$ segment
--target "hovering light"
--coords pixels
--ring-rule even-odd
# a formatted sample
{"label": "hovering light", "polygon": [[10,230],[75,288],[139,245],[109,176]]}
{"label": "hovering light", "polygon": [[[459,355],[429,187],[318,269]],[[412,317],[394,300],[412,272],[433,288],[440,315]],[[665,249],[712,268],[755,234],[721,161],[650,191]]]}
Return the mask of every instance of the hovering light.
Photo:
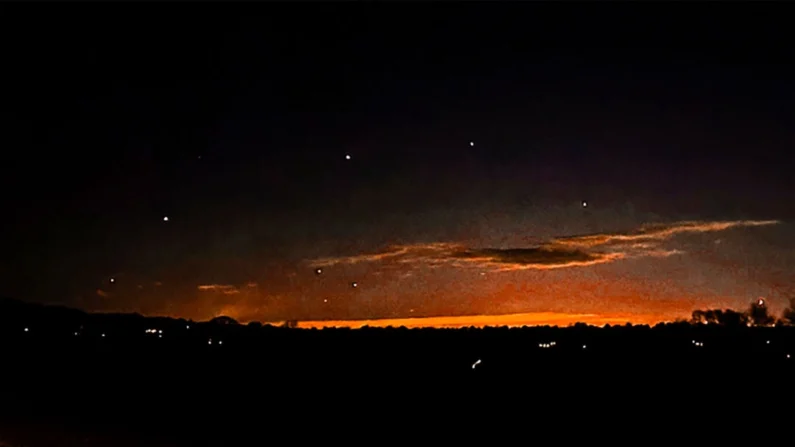
{"label": "hovering light", "polygon": [[473,369],[475,369],[477,365],[478,365],[482,362],[481,361],[479,358],[477,361],[473,363],[472,368]]}
{"label": "hovering light", "polygon": [[78,336],[78,332],[74,332],[74,335],[77,336]]}
{"label": "hovering light", "polygon": [[759,298],[758,302],[756,303],[760,306],[764,306],[765,302],[763,298]]}
{"label": "hovering light", "polygon": [[221,341],[219,341],[218,344],[221,345],[224,343]]}
{"label": "hovering light", "polygon": [[786,356],[787,359],[790,359],[791,357],[790,353],[789,355],[788,353]]}
{"label": "hovering light", "polygon": [[585,208],[588,206],[587,201],[582,201],[582,207]]}
{"label": "hovering light", "polygon": [[110,278],[110,283],[115,283],[115,278]]}
{"label": "hovering light", "polygon": [[164,216],[163,219],[164,222],[168,222],[169,220],[168,216]]}
{"label": "hovering light", "polygon": [[582,349],[586,349],[588,347],[586,345],[582,345]]}
{"label": "hovering light", "polygon": [[345,157],[346,160],[351,160],[351,156],[348,154],[346,154]]}
{"label": "hovering light", "polygon": [[317,268],[315,271],[315,273],[319,275],[322,274],[322,268]]}
{"label": "hovering light", "polygon": [[163,332],[162,328],[161,330],[158,330],[159,335],[160,334],[164,333]]}
{"label": "hovering light", "polygon": [[767,339],[766,344],[770,344],[770,341],[768,340]]}
{"label": "hovering light", "polygon": [[411,309],[409,310],[411,314],[412,313],[414,312],[414,309]]}
{"label": "hovering light", "polygon": [[324,301],[323,299],[324,303],[328,303],[328,299],[324,299]]}
{"label": "hovering light", "polygon": [[213,344],[212,343],[212,339],[209,339],[208,342],[209,345]]}
{"label": "hovering light", "polygon": [[102,332],[101,337],[103,337],[104,339],[105,335],[104,332],[103,334]]}
{"label": "hovering light", "polygon": [[351,285],[353,288],[357,288],[358,287],[358,283],[356,282],[352,282]]}
{"label": "hovering light", "polygon": [[160,335],[159,333],[158,338],[161,338],[162,340],[162,336],[163,337],[161,333]]}
{"label": "hovering light", "polygon": [[186,329],[190,329],[190,325],[186,325]]}
{"label": "hovering light", "polygon": [[29,328],[25,327],[27,328],[24,328],[24,332],[29,332]]}
{"label": "hovering light", "polygon": [[469,142],[470,147],[474,147],[474,142],[472,141]]}

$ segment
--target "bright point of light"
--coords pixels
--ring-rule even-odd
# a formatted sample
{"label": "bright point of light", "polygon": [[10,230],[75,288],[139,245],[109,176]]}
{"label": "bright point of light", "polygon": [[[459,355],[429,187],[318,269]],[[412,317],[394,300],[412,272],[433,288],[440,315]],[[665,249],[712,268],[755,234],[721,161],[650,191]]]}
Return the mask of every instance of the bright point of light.
{"label": "bright point of light", "polygon": [[78,332],[75,332],[74,335],[77,336],[78,336]]}
{"label": "bright point of light", "polygon": [[159,333],[158,338],[162,338],[162,334],[160,334]]}
{"label": "bright point of light", "polygon": [[356,282],[354,282],[350,285],[355,288],[358,287],[358,283]]}
{"label": "bright point of light", "polygon": [[345,157],[346,160],[351,160],[351,156],[346,154]]}
{"label": "bright point of light", "polygon": [[208,341],[209,346],[210,345],[212,344],[212,340],[210,338]]}
{"label": "bright point of light", "polygon": [[316,274],[320,274],[322,273],[322,269],[320,268],[318,268],[315,270]]}
{"label": "bright point of light", "polygon": [[474,147],[474,142],[472,141],[469,142],[470,147]]}
{"label": "bright point of light", "polygon": [[786,356],[787,359],[790,359],[791,357],[790,353],[789,355],[788,353]]}
{"label": "bright point of light", "polygon": [[103,337],[104,339],[105,335],[104,333],[100,335],[102,336],[100,337]]}
{"label": "bright point of light", "polygon": [[160,334],[164,333],[163,332],[162,328],[161,330],[158,330],[159,335]]}
{"label": "bright point of light", "polygon": [[29,329],[28,328],[24,328],[24,332],[29,332]]}
{"label": "bright point of light", "polygon": [[582,206],[583,208],[587,207],[587,201],[582,201]]}
{"label": "bright point of light", "polygon": [[761,306],[763,306],[765,302],[764,299],[760,298],[758,301],[758,305]]}
{"label": "bright point of light", "polygon": [[219,341],[218,344],[221,345],[224,343],[221,341]]}
{"label": "bright point of light", "polygon": [[190,329],[190,325],[186,325],[186,329]]}
{"label": "bright point of light", "polygon": [[479,358],[477,361],[473,363],[472,368],[473,369],[475,369],[477,365],[478,365],[482,362],[481,361]]}
{"label": "bright point of light", "polygon": [[324,303],[328,303],[328,299],[324,299],[324,301],[323,299]]}
{"label": "bright point of light", "polygon": [[164,222],[168,222],[169,220],[168,216],[164,216],[163,219]]}
{"label": "bright point of light", "polygon": [[110,278],[110,283],[115,283],[115,278]]}
{"label": "bright point of light", "polygon": [[770,344],[770,341],[768,340],[767,339],[766,344]]}
{"label": "bright point of light", "polygon": [[588,346],[584,345],[583,344],[582,349],[586,349],[586,347]]}

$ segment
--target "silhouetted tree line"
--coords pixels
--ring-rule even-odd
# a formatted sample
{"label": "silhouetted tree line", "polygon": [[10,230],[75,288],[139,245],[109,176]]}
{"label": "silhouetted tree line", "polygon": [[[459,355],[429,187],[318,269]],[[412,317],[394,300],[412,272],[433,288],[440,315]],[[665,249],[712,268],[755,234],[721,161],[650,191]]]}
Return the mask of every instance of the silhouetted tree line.
{"label": "silhouetted tree line", "polygon": [[781,325],[791,326],[795,324],[795,298],[789,299],[789,307],[783,311],[781,318],[777,318],[771,314],[765,301],[762,299],[752,302],[747,310],[741,312],[729,309],[719,309],[697,310],[692,312],[690,323],[695,324],[715,324],[730,327],[753,326],[762,327],[766,326]]}
{"label": "silhouetted tree line", "polygon": [[[299,320],[289,320],[278,326],[253,322],[243,325],[234,319],[226,316],[217,317],[205,322],[195,322],[190,320],[161,317],[146,317],[139,314],[120,314],[90,313],[70,308],[29,303],[10,299],[0,299],[0,332],[13,329],[18,332],[23,327],[38,334],[72,334],[77,337],[84,336],[102,337],[120,334],[128,335],[138,333],[156,338],[168,338],[229,333],[248,334],[299,328]],[[728,309],[710,309],[693,311],[690,320],[671,323],[660,323],[654,327],[678,326],[711,325],[729,328],[782,326],[795,326],[795,298],[778,319],[772,315],[764,300],[754,301],[744,312]],[[407,331],[406,327],[378,329],[365,326],[358,331],[371,333],[381,331]],[[649,326],[627,324],[622,326],[606,325],[605,328],[612,329],[620,327],[642,329]],[[574,330],[589,330],[593,327],[583,323],[577,323],[569,327]],[[421,331],[456,331],[453,329],[417,329]],[[466,332],[481,330],[472,327],[460,329]],[[508,327],[486,329],[487,330],[508,330]],[[317,328],[301,332],[317,332]],[[348,329],[333,329],[337,331],[351,331]]]}

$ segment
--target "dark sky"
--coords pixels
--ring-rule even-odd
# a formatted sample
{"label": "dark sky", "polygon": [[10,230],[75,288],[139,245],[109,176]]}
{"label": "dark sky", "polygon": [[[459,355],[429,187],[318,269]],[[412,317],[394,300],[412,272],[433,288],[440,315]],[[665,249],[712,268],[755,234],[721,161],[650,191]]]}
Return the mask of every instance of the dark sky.
{"label": "dark sky", "polygon": [[[300,4],[89,5],[3,5],[3,40],[0,175],[1,227],[0,295],[71,305],[93,310],[119,310],[206,318],[223,313],[242,319],[332,320],[531,313],[645,320],[675,317],[706,306],[742,306],[759,295],[779,307],[793,293],[795,104],[793,32],[777,5],[686,5],[465,3],[456,4]],[[606,234],[596,246],[582,235]]]}

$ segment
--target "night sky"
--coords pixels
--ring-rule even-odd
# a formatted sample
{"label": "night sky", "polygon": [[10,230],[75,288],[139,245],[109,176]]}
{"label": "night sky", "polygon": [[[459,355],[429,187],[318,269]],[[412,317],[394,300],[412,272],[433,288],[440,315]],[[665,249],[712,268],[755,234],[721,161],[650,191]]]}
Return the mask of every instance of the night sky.
{"label": "night sky", "polygon": [[793,178],[795,131],[795,32],[774,5],[656,5],[428,4],[251,4],[233,5],[90,5],[76,6],[3,5],[2,100],[0,104],[0,296],[73,306],[96,311],[127,311],[203,319],[225,314],[244,321],[391,319],[433,317],[410,324],[456,324],[455,316],[473,316],[467,322],[650,322],[686,316],[695,308],[742,307],[761,295],[778,312],[795,292],[795,182]]}

